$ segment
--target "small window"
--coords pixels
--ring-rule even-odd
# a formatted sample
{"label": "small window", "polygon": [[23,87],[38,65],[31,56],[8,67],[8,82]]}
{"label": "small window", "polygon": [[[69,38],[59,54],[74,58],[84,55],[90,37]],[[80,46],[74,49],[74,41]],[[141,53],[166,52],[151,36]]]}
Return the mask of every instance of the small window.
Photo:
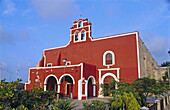
{"label": "small window", "polygon": [[113,54],[110,53],[106,54],[106,65],[112,64],[112,55]]}
{"label": "small window", "polygon": [[82,27],[82,22],[79,22],[78,25],[78,27]]}
{"label": "small window", "polygon": [[78,41],[78,33],[76,33],[75,36],[75,41]]}
{"label": "small window", "polygon": [[115,64],[115,54],[111,51],[106,51],[103,55],[103,65],[106,66],[111,66]]}
{"label": "small window", "polygon": [[81,34],[81,40],[85,40],[85,33],[84,30]]}

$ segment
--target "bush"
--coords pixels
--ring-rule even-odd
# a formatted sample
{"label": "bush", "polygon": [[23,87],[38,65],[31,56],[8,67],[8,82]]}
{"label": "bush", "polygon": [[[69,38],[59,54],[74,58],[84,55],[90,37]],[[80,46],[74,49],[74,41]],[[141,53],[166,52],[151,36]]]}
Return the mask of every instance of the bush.
{"label": "bush", "polygon": [[124,93],[121,97],[121,94],[116,100],[112,102],[111,106],[111,110],[139,110],[140,106],[138,102],[134,96],[131,92],[129,93],[125,93],[124,91]]}
{"label": "bush", "polygon": [[101,101],[96,100],[92,100],[89,104],[88,102],[83,102],[83,110],[105,110],[106,109],[106,105],[105,107],[106,103]]}
{"label": "bush", "polygon": [[76,104],[77,103],[72,103],[72,100],[68,99],[59,99],[59,101],[52,106],[52,109],[55,110],[71,110],[77,107]]}

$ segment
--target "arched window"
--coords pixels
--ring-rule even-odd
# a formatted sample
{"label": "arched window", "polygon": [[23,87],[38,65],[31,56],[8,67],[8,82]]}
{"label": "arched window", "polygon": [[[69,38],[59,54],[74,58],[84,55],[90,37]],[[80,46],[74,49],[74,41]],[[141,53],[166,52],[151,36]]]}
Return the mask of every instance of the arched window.
{"label": "arched window", "polygon": [[81,40],[85,40],[85,33],[86,32],[82,31],[81,36]]}
{"label": "arched window", "polygon": [[108,66],[114,65],[115,63],[115,54],[111,51],[106,51],[103,55],[103,65]]}
{"label": "arched window", "polygon": [[78,27],[82,27],[82,22],[79,22],[78,25]]}
{"label": "arched window", "polygon": [[77,37],[79,37],[77,32],[76,31],[75,37],[75,41],[78,41],[79,38]]}
{"label": "arched window", "polygon": [[112,54],[111,53],[107,53],[106,56],[106,65],[108,65],[112,64]]}

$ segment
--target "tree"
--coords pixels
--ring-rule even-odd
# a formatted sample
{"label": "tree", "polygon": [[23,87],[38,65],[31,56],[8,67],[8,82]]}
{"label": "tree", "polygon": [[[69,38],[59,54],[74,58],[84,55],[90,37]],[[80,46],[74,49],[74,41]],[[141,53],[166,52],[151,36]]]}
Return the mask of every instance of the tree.
{"label": "tree", "polygon": [[161,67],[166,67],[170,66],[170,62],[168,61],[164,62],[161,64]]}
{"label": "tree", "polygon": [[143,77],[145,78],[141,78],[136,80],[132,83],[132,87],[134,88],[137,93],[139,93],[139,95],[141,98],[142,105],[146,105],[146,99],[149,94],[150,92],[150,94],[154,94],[156,95],[161,94],[167,91],[168,90],[164,87],[166,86],[160,85],[162,84],[154,79],[149,78],[147,77]]}
{"label": "tree", "polygon": [[140,106],[138,102],[132,93],[133,92],[128,93],[124,92],[123,95],[119,95],[119,96],[116,100],[112,102],[111,106],[111,110],[139,110]]}

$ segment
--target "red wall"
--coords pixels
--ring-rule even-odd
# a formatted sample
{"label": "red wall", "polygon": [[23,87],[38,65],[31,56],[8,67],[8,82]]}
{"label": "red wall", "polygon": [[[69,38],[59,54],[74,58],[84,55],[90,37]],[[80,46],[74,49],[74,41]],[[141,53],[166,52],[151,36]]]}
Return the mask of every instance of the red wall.
{"label": "red wall", "polygon": [[[56,60],[58,56],[54,54],[60,53],[60,57],[57,59],[61,61],[61,65],[65,65],[62,63],[62,59],[65,58],[69,61],[71,61],[71,64],[78,64],[84,62],[91,65],[95,65],[96,66],[96,70],[97,74],[98,72],[97,68],[98,69],[108,68],[105,66],[103,66],[103,53],[109,50],[114,52],[115,56],[115,65],[109,67],[112,68],[120,68],[120,78],[124,78],[127,81],[134,81],[137,77],[138,79],[138,73],[137,54],[137,49],[136,38],[136,34],[132,34],[132,35],[123,36],[114,38],[112,38],[101,40],[86,42],[87,41],[82,42],[74,43],[71,44],[66,47],[53,49],[44,51],[44,55],[46,56],[46,64],[49,63],[53,63],[53,66],[57,66]],[[98,77],[98,74],[95,76]]]}

